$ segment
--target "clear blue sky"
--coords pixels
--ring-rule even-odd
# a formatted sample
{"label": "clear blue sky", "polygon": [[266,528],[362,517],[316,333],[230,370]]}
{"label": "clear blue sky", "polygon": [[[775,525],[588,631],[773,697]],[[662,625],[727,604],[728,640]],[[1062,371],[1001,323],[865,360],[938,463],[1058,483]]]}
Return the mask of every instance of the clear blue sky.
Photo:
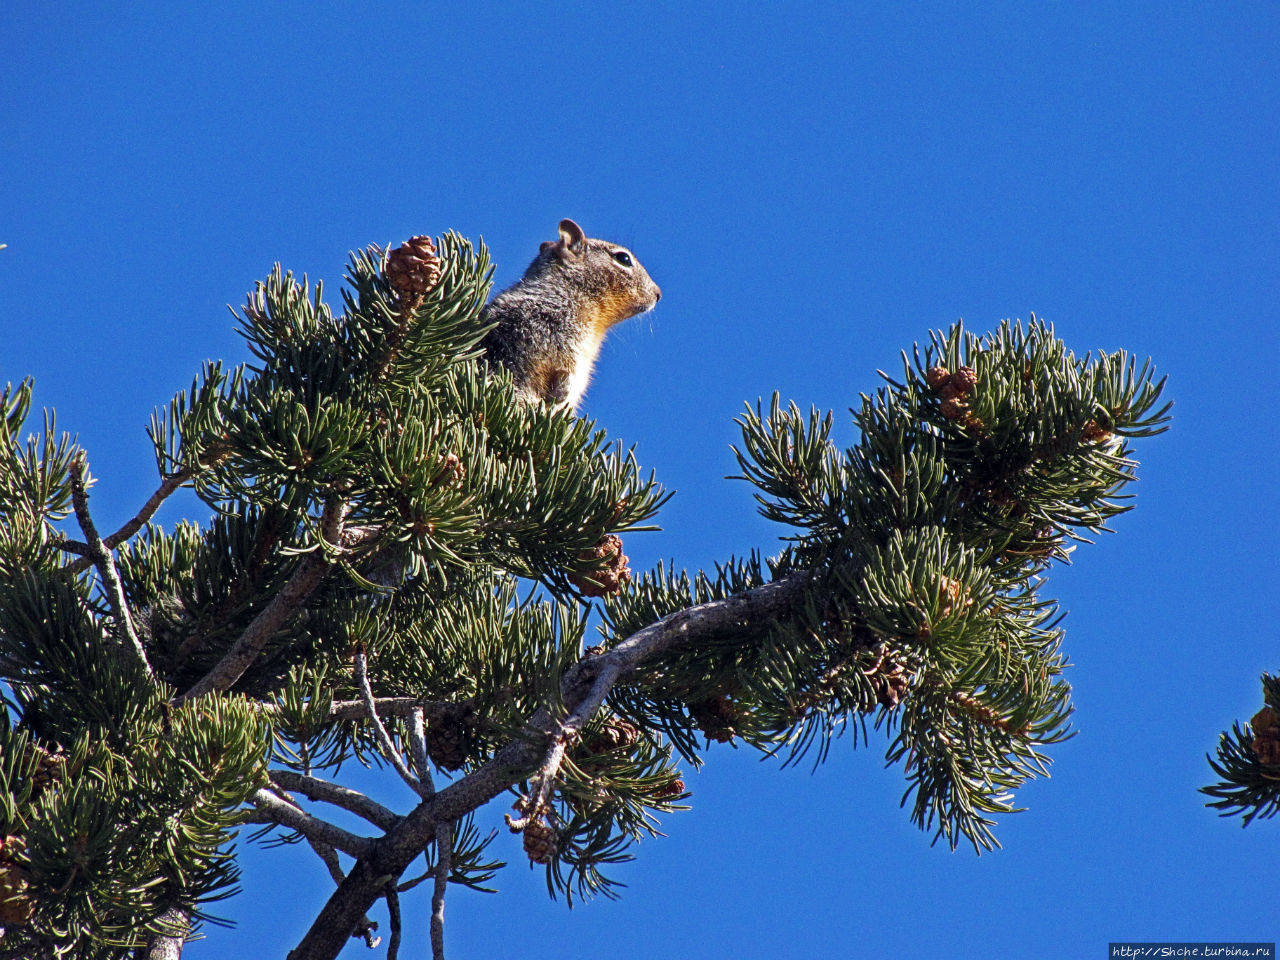
{"label": "clear blue sky", "polygon": [[[726,481],[741,403],[771,393],[842,412],[914,341],[962,316],[975,329],[1035,311],[1077,350],[1126,348],[1155,358],[1176,402],[1173,432],[1141,446],[1137,509],[1050,581],[1064,605],[1080,736],[1055,750],[1053,777],[1021,792],[1027,811],[1000,824],[1004,849],[983,857],[931,847],[897,806],[903,782],[875,750],[840,748],[814,776],[716,746],[705,773],[691,778],[695,810],[666,819],[667,838],[641,844],[621,903],[553,904],[506,834],[500,896],[454,891],[448,907],[452,957],[670,957],[1103,957],[1107,941],[1280,938],[1273,874],[1280,824],[1221,821],[1201,806],[1217,731],[1260,707],[1259,672],[1277,668],[1277,301],[1280,297],[1280,4],[1228,3],[599,4],[73,3],[11,2],[0,16],[0,243],[0,382],[34,374],[38,396],[89,449],[100,526],[123,522],[156,485],[145,422],[209,358],[247,359],[227,309],[277,262],[337,285],[349,248],[453,228],[491,244],[501,284],[513,281],[562,216],[633,248],[665,291],[659,309],[609,339],[584,407],[679,493],[661,516],[666,532],[627,538],[634,567],[669,557],[689,568],[775,542],[743,483]],[[284,956],[329,891],[329,882],[308,852],[248,850],[243,894],[225,906],[241,923],[188,950],[192,960]],[[413,929],[425,937],[425,893],[405,900]],[[404,810],[408,792],[393,784],[384,797]]]}

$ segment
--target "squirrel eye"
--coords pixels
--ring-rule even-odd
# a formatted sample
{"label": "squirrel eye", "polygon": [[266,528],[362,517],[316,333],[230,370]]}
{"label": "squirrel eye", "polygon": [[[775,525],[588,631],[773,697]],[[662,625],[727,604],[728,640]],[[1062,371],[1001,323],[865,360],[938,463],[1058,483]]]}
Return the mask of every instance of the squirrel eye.
{"label": "squirrel eye", "polygon": [[632,257],[625,251],[615,251],[612,255],[614,260],[625,267],[631,267],[633,263]]}

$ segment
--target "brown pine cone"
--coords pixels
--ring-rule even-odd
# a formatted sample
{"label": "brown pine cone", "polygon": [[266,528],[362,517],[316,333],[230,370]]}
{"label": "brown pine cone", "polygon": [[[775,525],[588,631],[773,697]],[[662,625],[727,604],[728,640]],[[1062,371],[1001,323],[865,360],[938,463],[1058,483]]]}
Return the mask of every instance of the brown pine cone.
{"label": "brown pine cone", "polygon": [[1280,731],[1280,715],[1271,706],[1265,706],[1253,716],[1250,723],[1255,735],[1261,735],[1268,732]]}
{"label": "brown pine cone", "polygon": [[638,741],[640,734],[638,728],[626,720],[616,717],[612,717],[606,721],[600,729],[589,734],[583,741],[584,751],[589,754],[601,754],[617,748],[630,746]]}
{"label": "brown pine cone", "polygon": [[441,276],[441,262],[432,239],[428,236],[414,236],[389,254],[385,270],[386,279],[401,298],[411,298],[424,295],[437,285]]}
{"label": "brown pine cone", "polygon": [[1252,749],[1260,762],[1267,765],[1280,765],[1280,714],[1267,705],[1250,719],[1254,734]]}
{"label": "brown pine cone", "polygon": [[967,407],[963,400],[953,397],[943,399],[939,407],[941,415],[946,419],[954,421],[961,419],[966,415]]}
{"label": "brown pine cone", "polygon": [[938,391],[950,380],[951,374],[949,370],[945,367],[940,365],[930,366],[926,372],[925,379],[927,384],[931,390]]}
{"label": "brown pine cone", "polygon": [[523,830],[523,847],[531,862],[541,864],[549,863],[555,855],[557,847],[555,830],[544,821],[535,819],[526,824]]}
{"label": "brown pine cone", "polygon": [[956,391],[959,396],[967,396],[976,385],[978,379],[975,369],[969,366],[963,366],[953,373],[950,378],[950,384]]}
{"label": "brown pine cone", "polygon": [[877,658],[873,664],[863,670],[870,682],[878,703],[887,708],[895,708],[909,690],[911,678],[907,665],[900,661],[895,653],[886,646],[882,644],[872,652]]}
{"label": "brown pine cone", "polygon": [[686,783],[681,779],[678,778],[659,788],[654,795],[658,798],[663,799],[680,796],[686,792]]}
{"label": "brown pine cone", "polygon": [[29,878],[27,872],[13,860],[26,847],[22,837],[15,836],[0,837],[0,927],[24,925],[29,919],[33,910],[33,904],[27,893]]}
{"label": "brown pine cone", "polygon": [[717,697],[689,705],[691,716],[698,728],[711,740],[722,743],[731,741],[735,734],[733,723],[737,718],[737,709],[727,697]]}
{"label": "brown pine cone", "polygon": [[909,689],[909,679],[903,673],[889,673],[871,678],[876,692],[878,703],[887,708],[896,707]]}
{"label": "brown pine cone", "polygon": [[440,462],[439,471],[436,476],[436,482],[451,485],[460,481],[466,476],[465,463],[454,453],[450,452]]}
{"label": "brown pine cone", "polygon": [[619,594],[632,577],[627,558],[622,552],[623,543],[618,536],[610,534],[603,537],[595,547],[579,554],[577,560],[590,565],[585,571],[569,573],[568,579],[585,597],[600,597]]}
{"label": "brown pine cone", "polygon": [[33,792],[37,796],[52,783],[62,765],[67,761],[60,748],[55,751],[48,751],[36,745],[34,749],[38,756],[37,765],[32,777]]}
{"label": "brown pine cone", "polygon": [[1087,442],[1094,443],[1104,442],[1111,439],[1112,433],[1107,429],[1091,419],[1084,424],[1081,435],[1082,439]]}
{"label": "brown pine cone", "polygon": [[430,759],[439,768],[446,771],[460,770],[465,765],[467,744],[467,738],[463,721],[446,719],[429,725],[426,734],[427,749]]}

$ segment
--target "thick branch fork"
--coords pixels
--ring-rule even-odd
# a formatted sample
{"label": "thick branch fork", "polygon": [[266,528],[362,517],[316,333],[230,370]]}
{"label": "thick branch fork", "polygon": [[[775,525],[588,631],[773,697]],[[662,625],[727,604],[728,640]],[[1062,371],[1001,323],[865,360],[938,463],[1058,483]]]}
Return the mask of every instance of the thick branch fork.
{"label": "thick branch fork", "polygon": [[465,778],[446,787],[422,803],[359,858],[296,949],[290,953],[289,960],[334,960],[363,916],[384,893],[388,877],[399,877],[426,845],[436,840],[438,825],[453,822],[535,773],[543,764],[555,738],[576,734],[599,708],[612,688],[641,666],[675,650],[694,646],[708,637],[736,633],[746,641],[773,620],[795,610],[811,580],[808,574],[797,574],[730,597],[686,608],[634,633],[602,655],[585,657],[567,671],[560,685],[567,714],[558,720],[543,708],[531,717],[522,736],[509,741],[489,762]]}

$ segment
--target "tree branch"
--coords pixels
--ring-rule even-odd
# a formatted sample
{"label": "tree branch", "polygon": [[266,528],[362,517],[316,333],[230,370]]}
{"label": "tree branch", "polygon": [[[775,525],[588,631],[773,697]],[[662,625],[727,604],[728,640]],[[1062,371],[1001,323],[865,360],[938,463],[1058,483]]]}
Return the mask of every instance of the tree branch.
{"label": "tree branch", "polygon": [[[129,539],[145,525],[169,496],[192,478],[196,471],[186,468],[173,474],[164,476],[160,485],[134,517],[102,542],[109,551]],[[68,565],[67,569],[73,573],[81,572],[91,565],[89,546],[72,541],[65,541],[59,544],[60,548],[68,552],[80,554],[83,558]]]}
{"label": "tree branch", "polygon": [[388,909],[390,934],[387,956],[387,960],[398,960],[398,953],[401,941],[402,931],[402,925],[399,895],[394,883],[389,883],[385,891],[385,897]]}
{"label": "tree branch", "polygon": [[409,771],[400,752],[396,747],[378,715],[367,674],[367,656],[363,644],[357,648],[354,657],[354,677],[362,694],[367,713],[367,717],[372,723],[383,754],[407,785],[422,799],[428,795],[422,783]]}
{"label": "tree branch", "polygon": [[359,816],[384,831],[393,829],[402,819],[398,814],[359,792],[341,785],[288,770],[272,769],[267,772],[272,784],[288,792],[301,794],[311,800],[332,804]]}
{"label": "tree branch", "polygon": [[422,794],[424,799],[429,799],[436,792],[431,774],[429,752],[426,741],[426,733],[425,710],[421,707],[416,707],[411,713],[410,734],[411,757],[419,780],[424,790]]}
{"label": "tree branch", "polygon": [[600,656],[584,657],[566,672],[561,685],[563,700],[570,713],[558,723],[544,707],[531,717],[521,735],[507,742],[486,765],[425,800],[384,837],[374,842],[368,854],[360,857],[290,956],[290,960],[333,960],[361,917],[382,894],[387,876],[398,877],[437,834],[438,824],[459,819],[538,770],[554,737],[579,726],[597,710],[613,685],[642,665],[671,651],[695,645],[708,637],[737,632],[745,640],[757,635],[768,622],[791,611],[802,599],[811,575],[802,572],[726,599],[711,601],[678,611],[634,633]]}
{"label": "tree branch", "polygon": [[70,481],[74,511],[87,541],[90,562],[97,567],[110,604],[116,627],[143,668],[148,677],[154,677],[144,648],[136,633],[119,576],[109,549],[99,536],[88,509],[88,500],[84,480],[85,460],[82,454],[72,460],[69,466]]}
{"label": "tree branch", "polygon": [[432,911],[430,925],[430,936],[432,948],[433,960],[445,960],[444,945],[444,901],[448,878],[451,870],[451,862],[453,846],[453,822],[442,822],[437,825],[436,832],[437,859],[432,901]]}
{"label": "tree branch", "polygon": [[307,838],[320,842],[357,858],[361,857],[370,851],[374,842],[371,838],[358,836],[336,825],[307,813],[294,805],[266,790],[259,788],[251,795],[250,800],[257,809],[257,813],[249,815],[249,822],[275,823],[297,831]]}
{"label": "tree branch", "polygon": [[153,933],[148,937],[145,949],[145,960],[180,960],[185,942],[186,934],[190,932],[190,918],[187,912],[177,907],[172,907],[160,916],[161,932]]}
{"label": "tree branch", "polygon": [[[331,570],[335,562],[324,548],[318,548],[306,557],[290,579],[266,607],[258,614],[232,646],[209,672],[175,701],[181,703],[214,691],[226,690],[236,683],[251,666],[273,634],[298,610]],[[377,535],[378,528],[364,527],[343,533],[346,504],[333,497],[326,504],[320,523],[321,535],[329,547],[341,551],[352,549]]]}
{"label": "tree branch", "polygon": [[[432,716],[443,713],[450,705],[445,702],[424,701],[413,697],[390,697],[386,698],[375,698],[374,702],[378,715],[386,717],[411,718],[415,710],[422,709]],[[365,720],[368,716],[368,707],[362,698],[362,700],[332,701],[329,718],[335,720]]]}

